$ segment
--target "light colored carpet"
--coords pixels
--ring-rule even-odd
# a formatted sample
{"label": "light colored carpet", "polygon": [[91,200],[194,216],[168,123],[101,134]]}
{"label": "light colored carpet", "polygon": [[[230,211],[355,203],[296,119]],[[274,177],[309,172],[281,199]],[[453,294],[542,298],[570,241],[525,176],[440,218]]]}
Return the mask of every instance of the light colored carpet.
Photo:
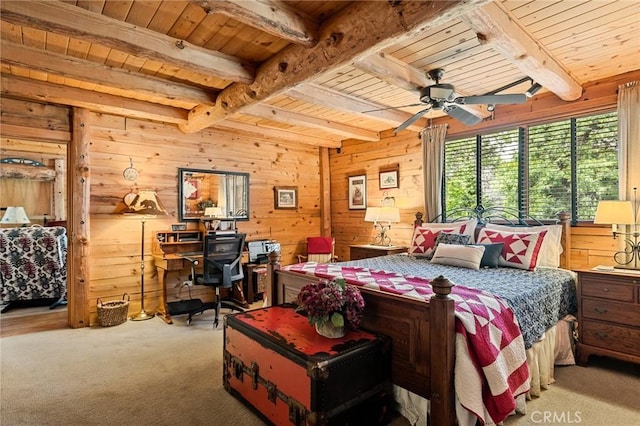
{"label": "light colored carpet", "polygon": [[1,361],[1,407],[0,422],[3,426],[40,425],[264,425],[262,421],[224,390],[222,383],[222,362],[223,334],[222,323],[216,331],[212,327],[213,312],[209,311],[202,316],[197,316],[189,327],[185,324],[186,316],[174,317],[175,325],[168,325],[158,318],[140,322],[129,321],[117,326],[105,328],[98,327],[49,331],[0,339]]}
{"label": "light colored carpet", "polygon": [[573,366],[555,367],[556,383],[543,391],[540,397],[527,402],[527,414],[511,416],[505,423],[506,426],[541,425],[562,425],[569,424],[587,426],[640,426],[640,366],[611,359],[592,356],[587,367]]}
{"label": "light colored carpet", "polygon": [[[209,311],[202,316],[197,316],[191,326],[186,327],[186,316],[174,317],[175,325],[167,325],[158,318],[141,322],[130,321],[114,327],[54,330],[0,339],[1,369],[1,389],[0,422],[2,426],[65,425],[207,425],[257,426],[265,424],[240,402],[222,388],[222,361],[223,336],[222,323],[216,331],[212,327],[213,312]],[[560,367],[556,369],[557,382],[536,399],[527,403],[527,414],[513,416],[506,422],[507,426],[566,424],[578,424],[586,426],[617,425],[640,425],[640,410],[638,394],[640,390],[640,366],[606,359],[593,358],[589,367]],[[407,424],[401,419],[396,419],[392,425]]]}

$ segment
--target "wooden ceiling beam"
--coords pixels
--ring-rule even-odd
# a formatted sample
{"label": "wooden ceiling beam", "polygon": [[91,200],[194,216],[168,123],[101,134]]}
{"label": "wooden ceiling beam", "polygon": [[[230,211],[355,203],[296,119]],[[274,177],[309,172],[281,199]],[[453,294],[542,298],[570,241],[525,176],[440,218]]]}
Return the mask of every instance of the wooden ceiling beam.
{"label": "wooden ceiling beam", "polygon": [[[392,125],[397,125],[410,118],[412,114],[396,109],[389,109],[384,105],[371,102],[331,89],[315,84],[307,83],[288,90],[285,95],[310,103],[351,114],[377,120],[383,121]],[[407,128],[416,131],[420,131],[426,126],[427,122],[424,118],[417,121]]]}
{"label": "wooden ceiling beam", "polygon": [[325,139],[296,133],[289,130],[274,129],[263,125],[259,125],[244,123],[229,119],[222,122],[216,123],[213,127],[221,129],[229,129],[247,134],[253,137],[270,138],[275,140],[306,144],[321,147],[334,148],[338,148],[342,146],[341,141],[337,140]]}
{"label": "wooden ceiling beam", "polygon": [[315,46],[318,41],[318,25],[309,17],[304,15],[299,11],[293,10],[283,2],[274,0],[267,1],[263,0],[244,1],[230,0],[190,0],[191,3],[201,6],[207,14],[215,13],[224,15],[250,26],[295,44],[310,47]]}
{"label": "wooden ceiling beam", "polygon": [[334,68],[345,65],[405,39],[409,39],[429,29],[437,27],[458,17],[487,2],[487,0],[458,1],[354,2],[326,22],[320,29],[320,42],[312,48],[296,45],[291,45],[260,66],[257,72],[255,81],[250,84],[233,83],[219,94],[214,107],[207,105],[199,105],[190,111],[188,124],[180,127],[186,133],[195,132],[221,121],[227,116],[255,103],[267,100],[282,93],[295,85],[315,79]]}
{"label": "wooden ceiling beam", "polygon": [[[392,85],[414,93],[416,96],[416,103],[419,103],[419,93],[421,89],[429,85],[436,84],[430,79],[425,72],[389,55],[379,52],[379,53],[365,57],[353,64],[356,68],[375,76]],[[459,105],[457,106],[481,118],[491,117],[491,113],[487,110],[486,106],[478,105]],[[456,90],[456,95],[460,97],[468,96],[468,94],[460,92]]]}
{"label": "wooden ceiling beam", "polygon": [[239,59],[216,51],[209,50],[175,38],[99,14],[90,12],[80,7],[57,1],[31,2],[6,0],[0,3],[0,11],[3,21],[64,35],[95,43],[130,54],[136,57],[148,59],[200,74],[213,75],[219,78],[235,82],[250,83],[254,81],[254,70],[251,65],[242,63]]}
{"label": "wooden ceiling beam", "polygon": [[95,111],[123,116],[177,124],[185,124],[187,117],[187,110],[101,93],[14,76],[1,75],[1,95],[57,104],[69,105],[84,108]]}
{"label": "wooden ceiling beam", "polygon": [[2,52],[1,62],[6,64],[19,66],[91,83],[133,92],[139,94],[152,97],[155,102],[166,105],[175,106],[176,101],[194,106],[203,103],[214,103],[215,95],[202,89],[184,84],[170,82],[164,79],[137,73],[127,70],[108,66],[94,62],[9,42],[3,40],[0,45]]}
{"label": "wooden ceiling beam", "polygon": [[499,52],[523,73],[565,101],[574,101],[582,96],[582,88],[580,84],[544,46],[533,38],[511,13],[497,2],[493,2],[470,11],[461,17],[476,32],[478,40],[481,44],[487,45]]}
{"label": "wooden ceiling beam", "polygon": [[286,110],[272,105],[256,104],[243,111],[243,114],[246,114],[296,126],[309,127],[320,129],[329,133],[333,133],[343,137],[375,142],[380,141],[380,134],[377,132],[348,125],[334,121],[310,116]]}

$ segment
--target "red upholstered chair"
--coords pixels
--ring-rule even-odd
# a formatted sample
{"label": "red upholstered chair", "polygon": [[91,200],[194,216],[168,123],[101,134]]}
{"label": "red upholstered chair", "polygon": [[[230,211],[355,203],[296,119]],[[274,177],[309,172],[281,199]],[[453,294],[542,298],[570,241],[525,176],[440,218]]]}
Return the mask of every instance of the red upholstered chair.
{"label": "red upholstered chair", "polygon": [[337,257],[334,254],[335,240],[331,237],[307,237],[307,255],[298,255],[298,262],[302,262],[309,261],[321,263],[328,263],[337,261]]}

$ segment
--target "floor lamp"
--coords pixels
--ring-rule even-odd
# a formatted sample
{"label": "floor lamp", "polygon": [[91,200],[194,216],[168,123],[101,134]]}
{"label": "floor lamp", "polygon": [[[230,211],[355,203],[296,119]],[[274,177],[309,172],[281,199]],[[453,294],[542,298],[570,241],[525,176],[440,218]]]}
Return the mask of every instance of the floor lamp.
{"label": "floor lamp", "polygon": [[159,215],[167,215],[167,212],[155,191],[151,190],[141,190],[136,193],[127,194],[124,199],[127,207],[122,213],[129,214],[141,215],[141,273],[140,281],[141,289],[141,308],[140,312],[130,317],[131,320],[136,321],[145,320],[153,318],[155,314],[151,314],[145,311],[144,304],[144,271],[145,267],[144,262],[145,224],[147,218]]}

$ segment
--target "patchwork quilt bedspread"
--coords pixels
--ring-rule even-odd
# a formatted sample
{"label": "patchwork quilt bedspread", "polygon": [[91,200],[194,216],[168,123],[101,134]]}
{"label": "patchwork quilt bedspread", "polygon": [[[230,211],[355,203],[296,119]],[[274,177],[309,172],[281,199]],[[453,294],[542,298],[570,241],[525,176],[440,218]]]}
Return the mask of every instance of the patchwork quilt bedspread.
{"label": "patchwork quilt bedspread", "polygon": [[[471,362],[471,368],[464,368],[464,386],[456,386],[456,392],[460,403],[485,423],[498,423],[505,419],[515,408],[515,397],[529,391],[529,373],[523,339],[515,316],[512,310],[505,302],[485,291],[457,285],[452,289],[451,297],[455,300],[456,332],[465,341],[465,356],[461,357]],[[429,278],[406,275],[389,271],[369,269],[358,266],[346,266],[342,264],[319,264],[314,261],[300,264],[285,266],[284,270],[330,279],[342,278],[350,284],[427,301],[434,295]],[[456,374],[461,371],[456,360]],[[479,392],[469,392],[464,389],[475,389]]]}
{"label": "patchwork quilt bedspread", "polygon": [[433,279],[441,274],[456,284],[486,291],[503,299],[513,310],[520,326],[526,349],[530,348],[543,334],[549,328],[568,314],[577,315],[576,275],[572,271],[556,268],[539,268],[535,271],[530,271],[504,267],[489,269],[474,270],[450,266],[431,264],[428,260],[402,254],[393,255],[338,263],[342,266],[360,266],[368,269],[398,272],[404,275]]}

